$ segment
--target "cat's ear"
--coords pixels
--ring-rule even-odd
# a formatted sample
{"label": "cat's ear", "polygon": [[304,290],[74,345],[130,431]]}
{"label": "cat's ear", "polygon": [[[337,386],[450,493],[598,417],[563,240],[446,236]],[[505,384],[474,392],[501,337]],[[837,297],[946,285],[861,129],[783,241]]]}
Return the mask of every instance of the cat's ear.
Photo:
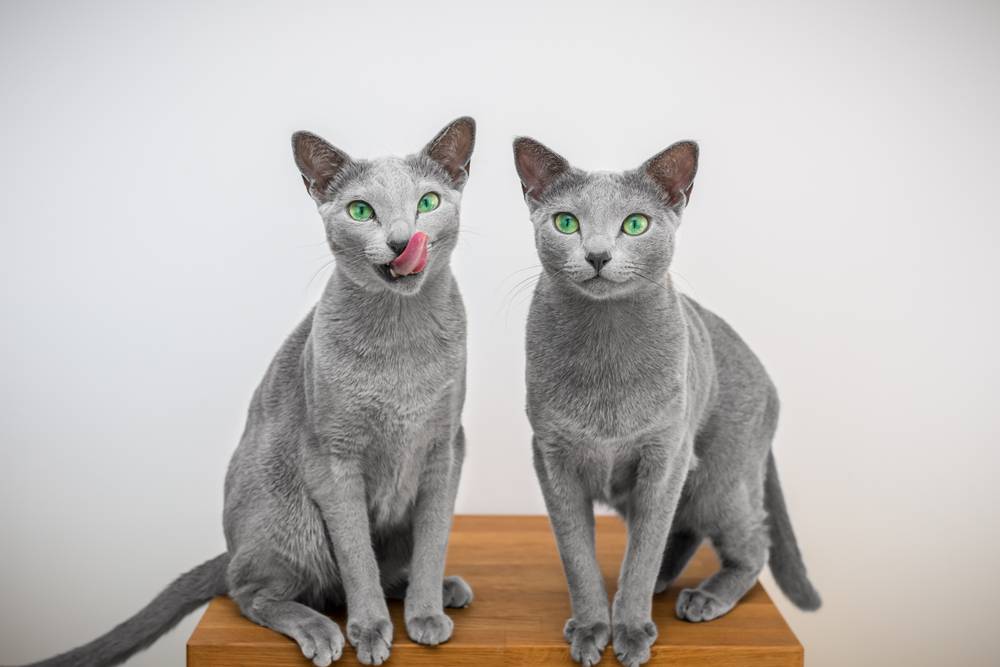
{"label": "cat's ear", "polygon": [[672,145],[649,160],[640,168],[662,191],[669,206],[677,208],[684,208],[690,200],[698,164],[699,150],[697,143],[690,141],[680,141]]}
{"label": "cat's ear", "polygon": [[570,166],[566,159],[546,147],[542,144],[528,137],[517,137],[513,144],[515,164],[525,198],[538,201],[554,180],[569,170]]}
{"label": "cat's ear", "polygon": [[445,169],[457,190],[463,188],[469,176],[471,156],[475,145],[476,125],[474,120],[470,117],[460,117],[450,123],[444,128],[423,148],[422,153]]}
{"label": "cat's ear", "polygon": [[294,157],[306,188],[310,195],[319,203],[329,198],[329,187],[339,173],[350,161],[349,155],[331,145],[317,135],[304,131],[293,133],[292,142]]}

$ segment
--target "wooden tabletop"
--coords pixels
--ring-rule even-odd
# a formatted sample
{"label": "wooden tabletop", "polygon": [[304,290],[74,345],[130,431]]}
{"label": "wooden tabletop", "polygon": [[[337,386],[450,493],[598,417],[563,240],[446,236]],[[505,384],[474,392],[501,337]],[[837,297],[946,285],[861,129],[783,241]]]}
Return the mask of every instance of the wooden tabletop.
{"label": "wooden tabletop", "polygon": [[[570,611],[567,589],[548,521],[544,516],[456,516],[450,542],[446,573],[462,575],[474,590],[475,600],[468,609],[447,609],[456,624],[451,641],[434,648],[417,645],[406,636],[401,603],[389,603],[396,634],[389,665],[465,666],[573,665],[561,631]],[[747,666],[790,667],[803,665],[803,648],[759,583],[727,616],[704,624],[679,621],[673,611],[679,589],[697,584],[717,568],[717,560],[709,547],[703,546],[673,588],[654,598],[653,616],[660,630],[649,665],[694,666]],[[229,598],[220,597],[211,602],[188,642],[187,657],[189,667],[309,667],[294,641],[244,619]],[[610,595],[614,592],[626,537],[621,521],[614,517],[597,517],[597,550]],[[348,644],[338,665],[359,665]],[[612,666],[618,664],[609,645],[600,664]],[[344,613],[333,616],[344,627]]]}

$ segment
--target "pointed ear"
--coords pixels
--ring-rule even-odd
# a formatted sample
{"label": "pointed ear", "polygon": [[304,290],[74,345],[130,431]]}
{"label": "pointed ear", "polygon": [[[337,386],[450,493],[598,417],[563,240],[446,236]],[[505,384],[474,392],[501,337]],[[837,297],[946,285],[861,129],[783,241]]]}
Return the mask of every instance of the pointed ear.
{"label": "pointed ear", "polygon": [[349,156],[316,135],[302,130],[292,135],[292,144],[295,161],[302,175],[302,179],[309,194],[319,203],[328,199],[330,186],[338,174],[350,161]]}
{"label": "pointed ear", "polygon": [[449,175],[455,187],[461,189],[467,181],[469,175],[471,158],[475,143],[476,125],[474,120],[470,117],[461,117],[453,121],[439,132],[423,149],[422,153],[444,168]]}
{"label": "pointed ear", "polygon": [[527,137],[517,137],[513,144],[515,164],[525,197],[538,201],[554,180],[569,170],[570,166],[566,159],[552,151],[539,142]]}
{"label": "pointed ear", "polygon": [[690,141],[682,141],[673,144],[646,162],[640,170],[652,179],[663,193],[668,204],[673,207],[682,208],[686,206],[690,199],[698,164],[699,150],[697,143]]}

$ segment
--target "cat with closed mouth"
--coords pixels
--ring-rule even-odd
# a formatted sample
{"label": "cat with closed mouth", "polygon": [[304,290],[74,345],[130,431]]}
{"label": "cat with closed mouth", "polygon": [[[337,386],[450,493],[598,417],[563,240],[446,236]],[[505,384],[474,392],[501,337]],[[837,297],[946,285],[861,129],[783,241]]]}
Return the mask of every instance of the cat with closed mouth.
{"label": "cat with closed mouth", "polygon": [[97,640],[37,664],[55,666],[118,664],[148,645],[196,608],[216,595],[229,594],[246,617],[292,638],[312,664],[323,667],[341,657],[346,634],[323,610],[347,605],[346,635],[362,664],[382,664],[390,655],[394,632],[386,598],[404,599],[405,630],[413,641],[432,646],[449,640],[454,626],[443,608],[467,606],[473,591],[459,576],[444,577],[446,550],[465,446],[461,417],[465,394],[466,322],[463,302],[448,262],[458,238],[460,206],[475,140],[475,122],[461,117],[448,125],[419,152],[405,157],[356,160],[312,133],[298,132],[292,138],[294,157],[307,191],[317,205],[336,266],[318,303],[281,346],[252,398],[243,436],[232,458],[225,483],[224,528],[228,550],[180,577],[139,613]]}
{"label": "cat with closed mouth", "polygon": [[[636,169],[618,173],[586,172],[531,138],[514,141],[515,164],[535,232],[536,247],[543,269],[532,299],[527,326],[527,412],[532,426],[534,463],[565,570],[573,610],[564,632],[573,659],[584,665],[596,665],[610,639],[620,663],[632,667],[648,661],[658,630],[651,618],[652,596],[667,589],[706,537],[721,556],[722,569],[696,587],[679,592],[676,616],[691,622],[709,621],[728,612],[751,587],[767,562],[781,588],[800,609],[817,609],[820,598],[807,578],[783,500],[771,447],[778,416],[778,395],[761,362],[724,320],[676,290],[668,272],[683,211],[691,196],[699,153],[694,142],[677,142]],[[613,507],[628,523],[628,542],[613,603],[609,603],[595,553],[593,505],[596,501]]]}

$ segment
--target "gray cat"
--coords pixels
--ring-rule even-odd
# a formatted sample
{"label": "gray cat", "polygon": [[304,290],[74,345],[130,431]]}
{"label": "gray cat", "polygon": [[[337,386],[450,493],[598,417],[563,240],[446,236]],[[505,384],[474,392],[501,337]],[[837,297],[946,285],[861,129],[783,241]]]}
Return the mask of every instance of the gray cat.
{"label": "gray cat", "polygon": [[433,646],[449,639],[454,626],[442,607],[464,607],[472,601],[472,589],[459,577],[444,577],[445,553],[465,446],[460,419],[465,393],[466,328],[464,306],[448,263],[459,233],[459,208],[475,138],[474,120],[461,117],[442,130],[421,152],[405,158],[354,160],[310,132],[293,135],[294,156],[307,190],[317,203],[337,265],[319,302],[278,351],[252,399],[244,435],[232,459],[226,481],[224,518],[227,552],[181,576],[138,614],[95,641],[38,665],[116,665],[154,641],[187,614],[217,594],[230,594],[247,618],[291,637],[316,666],[328,665],[341,656],[344,638],[338,625],[319,610],[347,603],[347,635],[362,663],[379,665],[389,657],[393,634],[385,597],[404,598],[406,631],[415,642]]}
{"label": "gray cat", "polygon": [[[818,609],[821,599],[808,580],[784,504],[770,445],[779,416],[777,393],[757,357],[722,319],[675,290],[668,273],[681,214],[690,198],[699,152],[695,142],[676,143],[634,170],[621,173],[589,173],[571,166],[565,159],[530,138],[514,141],[515,162],[535,230],[535,239],[543,270],[534,294],[527,327],[527,412],[533,428],[534,461],[567,578],[573,612],[563,631],[573,659],[585,665],[597,664],[610,637],[620,663],[631,667],[647,661],[658,631],[651,619],[652,596],[667,589],[706,536],[721,556],[722,569],[695,588],[681,591],[675,610],[679,618],[694,622],[711,620],[727,613],[750,588],[768,560],[779,586],[799,608]],[[595,554],[593,502],[608,503],[628,521],[628,544],[611,610]]]}

